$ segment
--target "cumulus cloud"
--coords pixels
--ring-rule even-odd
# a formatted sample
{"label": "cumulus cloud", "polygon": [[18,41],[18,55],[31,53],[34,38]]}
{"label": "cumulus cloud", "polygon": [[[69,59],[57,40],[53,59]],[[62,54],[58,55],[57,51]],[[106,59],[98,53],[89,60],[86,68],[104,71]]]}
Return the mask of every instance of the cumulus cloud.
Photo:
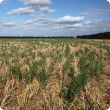
{"label": "cumulus cloud", "polygon": [[38,5],[41,6],[46,6],[51,4],[53,3],[49,0],[21,0],[19,1],[23,1],[25,5],[29,5],[34,6]]}
{"label": "cumulus cloud", "polygon": [[30,8],[32,7],[27,7],[23,8],[15,9],[7,13],[9,15],[13,15],[18,14],[22,15],[25,14],[29,14],[35,12],[35,10],[33,9]]}
{"label": "cumulus cloud", "polygon": [[8,0],[0,0],[0,4],[6,4],[6,1]]}
{"label": "cumulus cloud", "polygon": [[57,25],[55,26],[64,25],[68,25],[65,27],[80,27],[83,25],[79,23],[85,18],[83,17],[75,17],[69,16],[65,16],[63,17],[58,19],[54,19],[39,17],[38,19],[30,20],[23,22],[25,21],[19,23],[26,24],[30,24],[34,23],[34,25],[43,26],[50,26]]}
{"label": "cumulus cloud", "polygon": [[68,24],[71,23],[69,24],[74,23],[78,23],[82,21],[83,21],[84,17],[75,17],[69,16],[65,16],[65,17],[57,19],[56,22],[56,23],[61,24]]}
{"label": "cumulus cloud", "polygon": [[39,19],[34,19],[33,21],[38,23],[48,25],[46,24],[51,25],[56,24],[55,20],[57,19],[44,18],[37,18]]}
{"label": "cumulus cloud", "polygon": [[55,9],[51,10],[50,11],[48,7],[42,7],[38,9],[40,10],[38,11],[42,11],[44,13],[51,13],[55,12]]}
{"label": "cumulus cloud", "polygon": [[53,3],[49,0],[19,0],[24,2],[24,5],[29,5],[29,7],[21,8],[12,10],[12,11],[6,13],[10,15],[18,14],[23,15],[24,14],[28,14],[39,11],[39,13],[51,13],[55,12],[55,9],[50,10],[50,9],[46,6]]}
{"label": "cumulus cloud", "polygon": [[13,22],[6,22],[8,23],[3,23],[3,26],[12,26],[16,24]]}
{"label": "cumulus cloud", "polygon": [[27,20],[29,21],[21,22],[23,24],[32,24],[33,22],[33,20]]}
{"label": "cumulus cloud", "polygon": [[41,26],[45,26],[49,27],[53,25],[44,24],[36,23],[35,25]]}
{"label": "cumulus cloud", "polygon": [[97,24],[102,23],[103,20],[99,19],[100,20],[89,20],[84,23],[85,24]]}
{"label": "cumulus cloud", "polygon": [[47,21],[45,22],[50,21],[50,22],[54,19],[47,18],[37,18],[39,19],[35,19],[33,20],[42,21]]}
{"label": "cumulus cloud", "polygon": [[29,17],[38,18],[43,18],[47,16],[45,15],[29,15]]}
{"label": "cumulus cloud", "polygon": [[[56,35],[56,31],[58,32],[57,30],[61,31],[60,34],[61,32],[65,35],[67,34],[66,32],[73,32],[73,30],[76,32],[82,31],[83,32],[93,32],[91,31],[95,32],[99,30],[105,30],[105,27],[107,31],[109,28],[110,20],[103,20],[99,19],[95,20],[84,21],[84,24],[86,24],[86,26],[83,25],[83,23],[81,23],[84,19],[84,17],[78,17],[68,16],[64,16],[60,18],[55,19],[49,18],[45,18],[41,16],[45,16],[43,15],[31,15],[31,17],[35,17],[36,16],[37,18],[38,19],[30,20],[32,19],[25,21],[21,21],[18,23],[16,23],[16,26],[11,26],[15,24],[12,22],[8,22],[2,23],[4,24],[0,26],[2,27],[3,26],[2,30],[3,29],[5,30],[7,28],[8,28],[12,30],[14,29],[14,33],[16,28],[16,30],[18,30],[22,29],[22,31],[26,31],[26,34],[29,34],[31,32],[35,33],[39,33],[41,34],[42,27],[43,27],[45,32],[43,32],[43,34],[48,32],[50,36],[50,30],[54,30]],[[90,24],[96,24],[98,25],[91,26],[87,26]],[[15,27],[18,26],[19,28],[19,29]],[[9,27],[10,26],[12,27]],[[65,30],[66,28],[66,31]]]}
{"label": "cumulus cloud", "polygon": [[78,26],[78,28],[83,26],[81,25],[83,24],[77,23],[79,24],[69,25],[63,26],[66,28],[77,28]]}
{"label": "cumulus cloud", "polygon": [[108,1],[110,4],[110,0],[105,0]]}
{"label": "cumulus cloud", "polygon": [[[24,21],[20,21],[19,23],[24,24],[28,24],[37,23],[41,23],[45,22],[46,20],[41,19],[43,18],[39,18],[37,19]],[[47,20],[48,23],[49,20]],[[48,19],[50,18],[46,18]]]}

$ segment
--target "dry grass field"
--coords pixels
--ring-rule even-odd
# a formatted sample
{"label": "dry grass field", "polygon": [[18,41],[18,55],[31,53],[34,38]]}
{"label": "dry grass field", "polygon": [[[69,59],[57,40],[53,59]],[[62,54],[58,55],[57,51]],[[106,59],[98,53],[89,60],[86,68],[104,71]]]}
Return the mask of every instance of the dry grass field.
{"label": "dry grass field", "polygon": [[4,110],[105,110],[109,108],[110,104],[110,40],[96,40],[90,39],[92,40],[82,39],[43,39],[21,40],[19,39],[15,40],[10,39],[4,40],[6,39],[0,39],[0,107]]}

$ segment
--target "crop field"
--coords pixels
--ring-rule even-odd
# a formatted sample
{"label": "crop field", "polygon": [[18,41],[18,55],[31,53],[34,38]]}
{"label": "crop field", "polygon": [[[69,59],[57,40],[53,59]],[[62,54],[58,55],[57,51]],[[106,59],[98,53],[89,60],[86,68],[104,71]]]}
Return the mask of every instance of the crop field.
{"label": "crop field", "polygon": [[24,39],[0,39],[0,107],[4,110],[107,110],[110,106],[110,40],[78,39],[67,38],[63,39],[32,39],[28,40]]}

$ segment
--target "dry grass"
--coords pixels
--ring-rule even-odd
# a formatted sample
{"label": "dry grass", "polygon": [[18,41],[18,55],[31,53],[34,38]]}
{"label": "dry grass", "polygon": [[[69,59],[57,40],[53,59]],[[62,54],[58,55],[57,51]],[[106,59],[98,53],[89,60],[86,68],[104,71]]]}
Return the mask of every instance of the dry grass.
{"label": "dry grass", "polygon": [[[44,45],[41,50],[37,43],[35,45],[33,41],[33,43],[36,48],[36,49],[31,49],[31,51],[29,52],[26,51],[31,47],[32,48],[31,45],[25,42],[23,43],[17,42],[12,42],[7,41],[7,43],[10,42],[9,47],[6,43],[7,48],[6,51],[9,55],[11,52],[12,45],[17,46],[15,47],[20,49],[18,51],[17,49],[18,60],[15,53],[13,53],[9,59],[9,57],[4,61],[0,61],[0,75],[2,75],[2,85],[0,85],[0,106],[5,110],[73,110],[71,109],[78,110],[82,110],[89,107],[89,103],[90,101],[94,102],[94,110],[99,110],[103,107],[105,109],[109,108],[110,104],[110,60],[107,55],[103,54],[108,51],[102,48],[100,49],[104,51],[102,53],[103,56],[102,61],[104,65],[104,74],[100,77],[103,79],[99,80],[98,78],[94,77],[89,77],[87,83],[84,87],[80,89],[79,94],[77,95],[72,103],[66,104],[64,103],[65,101],[64,97],[59,97],[58,93],[60,92],[62,88],[62,84],[63,80],[62,79],[63,75],[62,70],[63,72],[63,66],[67,60],[67,59],[64,55],[64,53],[66,48],[66,44],[65,42],[61,41],[62,45],[63,45],[64,42],[63,50],[62,52],[62,46],[60,46],[56,47],[56,45],[52,45],[48,42],[44,42],[40,41],[39,43],[41,44],[48,45],[47,49]],[[54,64],[54,69],[51,75],[46,81],[48,81],[48,85],[42,85],[34,76],[32,83],[25,84],[25,80],[23,79],[18,83],[17,84],[17,79],[15,75],[14,74],[10,80],[9,74],[11,74],[11,72],[9,72],[8,61],[10,65],[12,68],[17,61],[17,65],[22,64],[22,68],[21,66],[20,71],[22,75],[29,71],[29,66],[25,63],[27,58],[28,58],[30,64],[32,65],[32,60],[30,52],[36,52],[34,61],[39,61],[43,59],[42,57],[37,56],[37,54],[40,50],[45,56],[46,53],[46,61],[45,66],[46,70],[46,74],[49,74],[51,70],[48,68],[52,66],[52,61]],[[74,47],[74,43],[72,42],[73,46],[70,45],[68,40],[68,44],[70,48],[70,54],[71,54],[80,49],[84,50],[85,47],[89,47],[90,51],[95,50],[98,54],[99,52],[99,48],[93,45],[92,44],[90,49],[89,44],[83,44],[79,43],[76,47]],[[75,67],[75,72],[74,76],[76,77],[80,74],[81,70],[80,68],[79,61],[81,57],[81,53],[79,56],[74,56],[74,59],[71,64],[72,67]],[[56,64],[54,61],[57,56],[56,51],[59,50],[61,55],[63,55],[60,64],[57,60]],[[102,42],[102,40],[98,40],[90,41],[92,40],[87,40],[88,43]],[[65,74],[65,79],[67,82],[67,76],[68,78],[70,72],[68,69]],[[21,56],[24,51],[26,52],[26,56],[22,59]],[[110,46],[110,40],[109,42],[105,41],[106,45]],[[38,67],[38,70],[35,72],[42,70],[43,67]],[[0,51],[3,52],[3,47],[2,49],[1,45],[5,45],[3,44],[0,45]],[[50,51],[54,54],[54,57],[51,57]],[[66,85],[64,85],[63,88],[67,89]],[[15,63],[11,63],[14,59]],[[27,49],[24,48],[27,46]],[[14,57],[12,57],[13,54]]]}

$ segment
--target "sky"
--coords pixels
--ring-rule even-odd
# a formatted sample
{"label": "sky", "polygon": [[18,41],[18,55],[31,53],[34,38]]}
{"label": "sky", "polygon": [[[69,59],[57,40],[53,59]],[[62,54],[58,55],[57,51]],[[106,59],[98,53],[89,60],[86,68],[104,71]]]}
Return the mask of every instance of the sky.
{"label": "sky", "polygon": [[106,32],[110,31],[110,0],[0,0],[0,36],[42,36],[46,37],[51,36],[71,36],[76,37],[79,35],[85,35],[96,34],[102,32]]}

